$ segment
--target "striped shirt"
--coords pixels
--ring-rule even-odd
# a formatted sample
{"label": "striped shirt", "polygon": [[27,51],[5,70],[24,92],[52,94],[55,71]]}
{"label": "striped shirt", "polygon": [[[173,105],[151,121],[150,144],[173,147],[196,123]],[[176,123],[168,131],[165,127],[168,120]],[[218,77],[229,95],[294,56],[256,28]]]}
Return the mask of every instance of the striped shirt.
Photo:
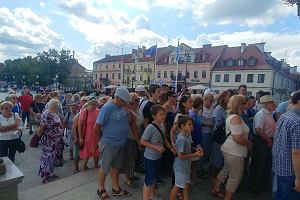
{"label": "striped shirt", "polygon": [[277,122],[274,139],[272,152],[273,156],[273,170],[276,175],[281,176],[294,176],[294,171],[292,163],[292,149],[300,149],[300,110],[295,108],[282,115],[278,122]]}

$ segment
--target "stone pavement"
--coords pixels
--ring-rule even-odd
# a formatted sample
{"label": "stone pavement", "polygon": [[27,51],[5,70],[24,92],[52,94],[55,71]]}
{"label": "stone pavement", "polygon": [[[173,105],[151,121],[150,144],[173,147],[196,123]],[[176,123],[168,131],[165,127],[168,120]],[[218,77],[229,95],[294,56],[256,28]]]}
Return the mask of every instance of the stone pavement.
{"label": "stone pavement", "polygon": [[[92,169],[85,172],[81,172],[77,174],[73,175],[73,163],[68,160],[68,153],[66,149],[64,155],[66,160],[63,167],[56,168],[56,172],[59,177],[60,178],[47,184],[42,184],[41,179],[37,176],[38,172],[40,153],[40,148],[33,148],[29,147],[29,141],[31,136],[27,134],[24,134],[23,139],[27,146],[27,149],[25,153],[16,155],[16,164],[25,175],[23,181],[19,186],[19,200],[91,200],[98,199],[95,193],[97,188],[97,169]],[[197,199],[202,200],[214,200],[217,198],[210,196],[210,181],[207,177],[202,183],[192,186],[190,192],[191,200]],[[270,193],[255,195],[248,192],[244,183],[235,196],[234,199],[239,200],[268,200],[272,198]],[[137,174],[140,179],[137,188],[131,188],[124,185],[124,180],[122,174],[120,179],[121,187],[131,192],[132,196],[126,199],[133,200],[142,200],[143,174]],[[171,185],[167,184],[164,186],[159,186],[157,192],[157,199],[167,200]],[[111,184],[109,176],[107,179],[107,189],[110,194],[111,191]],[[170,183],[170,179],[166,177],[165,179],[166,183]],[[112,197],[111,199],[124,199],[120,197],[116,198]],[[91,168],[93,163],[89,163]]]}

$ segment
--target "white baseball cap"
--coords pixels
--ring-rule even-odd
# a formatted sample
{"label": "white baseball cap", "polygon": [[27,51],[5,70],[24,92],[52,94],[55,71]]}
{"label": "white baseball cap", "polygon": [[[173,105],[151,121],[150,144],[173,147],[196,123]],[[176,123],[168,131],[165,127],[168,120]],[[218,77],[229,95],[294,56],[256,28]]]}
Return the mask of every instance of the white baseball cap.
{"label": "white baseball cap", "polygon": [[142,85],[138,85],[135,89],[136,92],[146,92],[146,90],[144,86]]}

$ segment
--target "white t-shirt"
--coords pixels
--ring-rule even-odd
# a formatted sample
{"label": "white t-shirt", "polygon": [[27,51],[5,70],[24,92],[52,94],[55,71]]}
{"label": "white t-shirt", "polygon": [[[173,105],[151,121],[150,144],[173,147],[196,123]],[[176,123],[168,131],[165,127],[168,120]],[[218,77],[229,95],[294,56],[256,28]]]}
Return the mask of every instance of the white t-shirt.
{"label": "white t-shirt", "polygon": [[238,115],[230,115],[226,120],[226,132],[227,136],[231,131],[231,133],[221,147],[221,149],[222,151],[231,155],[242,157],[247,157],[247,153],[248,151],[246,146],[236,143],[233,138],[232,135],[237,135],[241,134],[242,135],[248,140],[249,128],[242,120],[242,123],[238,125],[232,125],[230,122],[233,117]]}
{"label": "white t-shirt", "polygon": [[[1,129],[0,132],[0,140],[13,140],[19,138],[18,130],[14,130],[7,132],[1,132]],[[20,120],[21,120],[18,114],[16,113],[14,113],[15,116],[12,115],[10,118],[6,118],[1,115],[0,116],[0,122],[1,126],[9,126],[15,123],[15,120],[19,119]]]}

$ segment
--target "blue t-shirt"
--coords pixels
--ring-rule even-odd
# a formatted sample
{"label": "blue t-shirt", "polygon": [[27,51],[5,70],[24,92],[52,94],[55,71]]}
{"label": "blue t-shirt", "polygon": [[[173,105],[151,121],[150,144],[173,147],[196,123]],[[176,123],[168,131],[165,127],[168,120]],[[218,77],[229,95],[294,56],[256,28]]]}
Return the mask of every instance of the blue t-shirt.
{"label": "blue t-shirt", "polygon": [[286,113],[288,107],[288,103],[290,102],[286,101],[281,103],[280,103],[277,108],[276,111],[277,112],[281,113],[282,114]]}
{"label": "blue t-shirt", "polygon": [[101,142],[112,145],[113,146],[120,147],[124,147],[126,144],[128,135],[130,128],[129,123],[129,119],[127,113],[123,107],[118,106],[112,102],[107,102],[101,109],[97,118],[96,123],[102,125],[102,133]]}
{"label": "blue t-shirt", "polygon": [[193,128],[192,135],[193,145],[196,145],[201,144],[201,126],[202,120],[201,116],[197,113],[196,113],[191,110],[189,112],[189,116],[192,118],[194,123],[193,122],[194,127]]}

